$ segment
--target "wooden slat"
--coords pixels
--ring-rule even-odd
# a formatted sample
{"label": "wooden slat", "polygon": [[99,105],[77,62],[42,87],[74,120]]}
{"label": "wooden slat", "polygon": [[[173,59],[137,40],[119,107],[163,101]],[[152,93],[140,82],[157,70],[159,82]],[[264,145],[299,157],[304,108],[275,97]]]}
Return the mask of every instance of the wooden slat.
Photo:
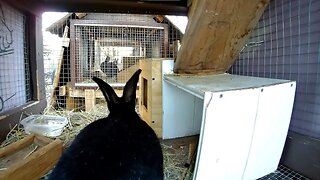
{"label": "wooden slat", "polygon": [[[81,97],[81,98],[85,97],[85,90],[81,89],[73,89],[69,91],[69,96],[66,97],[70,97],[73,98]],[[104,100],[104,97],[101,91],[100,90],[96,90],[95,93],[95,97],[98,98],[103,98]],[[121,89],[116,89],[114,90],[116,94],[120,97],[122,96],[123,92],[123,90]],[[138,94],[137,95],[138,97]]]}
{"label": "wooden slat", "polygon": [[67,87],[65,86],[60,86],[59,89],[59,96],[66,96],[67,94]]}
{"label": "wooden slat", "polygon": [[[162,60],[166,59],[156,58],[153,59],[140,60],[140,69],[142,69],[139,84],[140,84],[139,91],[140,98],[139,101],[139,112],[143,120],[147,122],[149,126],[153,129],[159,138],[162,138],[162,109]],[[143,96],[144,98],[143,89],[143,79],[147,79],[147,109],[143,104]]]}
{"label": "wooden slat", "polygon": [[126,83],[128,80],[132,75],[133,74],[138,70],[139,64],[134,64],[136,65],[133,65],[124,70],[119,72],[117,75],[117,82],[120,83]]}
{"label": "wooden slat", "polygon": [[71,82],[67,83],[66,88],[67,93],[66,96],[66,110],[71,111],[75,110],[76,111],[78,110],[79,106],[77,99],[73,97],[71,97],[72,89],[70,83]]}
{"label": "wooden slat", "polygon": [[253,0],[255,1],[240,0],[236,1],[232,0],[193,0],[190,9],[189,16],[189,21],[187,26],[185,35],[182,42],[181,47],[176,60],[174,70],[176,73],[187,74],[206,74],[223,73],[228,70],[238,56],[239,53],[245,42],[250,35],[269,2],[269,0]]}
{"label": "wooden slat", "polygon": [[36,135],[30,135],[25,138],[4,148],[0,149],[1,155],[11,156],[11,154],[17,154],[20,152],[24,151],[24,148],[33,144],[37,145],[35,149],[25,156],[23,156],[18,159],[13,159],[8,165],[5,170],[0,171],[0,179],[5,180],[22,180],[27,179],[34,180],[38,179],[51,169],[57,162],[62,153],[63,149],[62,143],[59,139],[54,140],[54,141],[48,138],[42,136]]}
{"label": "wooden slat", "polygon": [[34,135],[28,135],[28,136],[19,141],[15,143],[13,143],[0,149],[0,158],[5,157],[3,156],[7,156],[15,152],[20,149],[21,149],[29,145],[33,142],[34,138]]}
{"label": "wooden slat", "polygon": [[151,118],[152,116],[151,122],[151,126],[154,130],[156,132],[157,136],[162,138],[162,130],[163,132],[162,125],[162,76],[162,61],[160,60],[153,60],[151,70],[152,68],[152,79],[148,80],[151,85],[150,89],[152,93],[152,94],[149,98],[151,102]]}
{"label": "wooden slat", "polygon": [[[56,91],[59,91],[59,83],[60,75],[62,67],[63,61],[63,56],[65,48],[66,47],[62,46],[61,49],[58,61],[58,65],[57,69],[55,73],[53,84],[53,91],[50,100],[50,106],[53,107],[55,105],[56,101]],[[67,26],[65,26],[62,42],[64,43],[68,41],[66,40],[68,37],[69,27]]]}
{"label": "wooden slat", "polygon": [[[140,69],[142,69],[142,71],[140,75],[139,84],[140,85],[139,92],[140,99],[139,106],[139,111],[141,118],[145,121],[150,125],[151,123],[151,111],[148,109],[151,109],[151,100],[150,102],[151,96],[151,86],[149,85],[150,81],[152,78],[152,70],[151,72],[152,61],[144,60],[140,60],[139,66],[140,64]],[[147,91],[147,109],[143,104],[143,103],[145,96],[143,93],[143,89],[145,88],[143,83],[143,79],[146,79],[148,84]]]}
{"label": "wooden slat", "polygon": [[88,111],[92,110],[94,108],[96,101],[95,90],[93,89],[85,89],[85,110]]}

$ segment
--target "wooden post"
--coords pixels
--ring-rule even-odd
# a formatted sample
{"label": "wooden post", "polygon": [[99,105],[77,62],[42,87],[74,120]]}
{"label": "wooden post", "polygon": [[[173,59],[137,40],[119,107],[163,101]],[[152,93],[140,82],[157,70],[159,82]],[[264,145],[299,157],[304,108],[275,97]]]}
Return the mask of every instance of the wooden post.
{"label": "wooden post", "polygon": [[259,19],[270,0],[254,0],[250,1],[246,0],[214,0],[193,0],[189,11],[189,20],[183,40],[175,63],[174,72],[182,74],[207,74],[224,73],[231,67],[252,31],[255,27]]}
{"label": "wooden post", "polygon": [[66,110],[69,111],[78,111],[79,109],[79,107],[77,99],[74,97],[72,97],[73,91],[72,87],[70,82],[69,81],[66,85]]}
{"label": "wooden post", "polygon": [[96,99],[95,94],[95,90],[91,89],[85,89],[85,110],[88,111],[92,110],[95,105]]}
{"label": "wooden post", "polygon": [[49,105],[52,107],[54,107],[55,106],[57,97],[56,97],[59,92],[59,83],[60,75],[62,68],[63,58],[63,54],[66,46],[68,46],[69,42],[67,39],[69,30],[69,27],[67,26],[65,26],[63,37],[62,43],[64,44],[62,45],[58,61],[58,65],[57,69],[55,73],[53,84],[53,92],[52,92]]}

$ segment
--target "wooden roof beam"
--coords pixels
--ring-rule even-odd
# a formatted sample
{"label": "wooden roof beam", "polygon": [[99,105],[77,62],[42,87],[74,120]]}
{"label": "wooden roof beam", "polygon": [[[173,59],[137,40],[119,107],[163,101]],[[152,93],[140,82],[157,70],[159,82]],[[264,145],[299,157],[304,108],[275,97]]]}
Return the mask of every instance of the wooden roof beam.
{"label": "wooden roof beam", "polygon": [[87,13],[91,12],[110,13],[126,13],[149,14],[177,15],[187,15],[188,9],[187,4],[187,0],[174,0],[176,1],[168,0],[161,1],[145,0],[66,0],[4,0],[8,3],[15,6],[24,11],[30,12],[34,14],[40,14],[43,12],[51,11],[52,12],[83,12]]}

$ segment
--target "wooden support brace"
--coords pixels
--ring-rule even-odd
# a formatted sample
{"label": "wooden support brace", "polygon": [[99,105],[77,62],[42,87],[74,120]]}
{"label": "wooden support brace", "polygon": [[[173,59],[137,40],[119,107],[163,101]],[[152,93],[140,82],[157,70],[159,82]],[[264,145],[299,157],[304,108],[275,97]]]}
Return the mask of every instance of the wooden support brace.
{"label": "wooden support brace", "polygon": [[183,40],[175,63],[174,72],[182,74],[211,74],[224,73],[229,69],[236,59],[241,49],[250,35],[269,2],[269,0],[255,0],[251,1],[245,0],[193,0],[189,12],[189,20]]}
{"label": "wooden support brace", "polygon": [[95,92],[95,90],[91,89],[86,89],[85,92],[85,110],[88,111],[92,110],[95,105],[96,101]]}
{"label": "wooden support brace", "polygon": [[59,96],[66,96],[67,94],[67,90],[66,86],[60,86],[59,89]]}
{"label": "wooden support brace", "polygon": [[[53,84],[53,91],[49,103],[51,107],[53,107],[55,106],[57,97],[56,98],[57,93],[61,93],[59,91],[59,84],[60,74],[62,69],[63,59],[63,54],[66,46],[66,42],[69,42],[67,37],[68,36],[69,28],[68,26],[65,26],[63,37],[63,39],[62,41],[64,45],[61,48],[59,57],[58,61],[58,65],[57,69],[55,73]],[[56,92],[57,91],[59,92]]]}

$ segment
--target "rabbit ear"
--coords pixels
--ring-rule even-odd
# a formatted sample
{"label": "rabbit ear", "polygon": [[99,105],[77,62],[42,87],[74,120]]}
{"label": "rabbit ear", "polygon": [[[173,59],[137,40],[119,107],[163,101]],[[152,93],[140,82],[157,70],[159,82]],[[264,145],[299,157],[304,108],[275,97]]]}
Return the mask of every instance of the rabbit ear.
{"label": "rabbit ear", "polygon": [[135,104],[136,94],[136,90],[137,84],[139,80],[139,76],[142,70],[140,69],[138,69],[132,76],[128,81],[124,87],[123,96],[122,96],[125,102],[129,103],[133,103],[133,105]]}
{"label": "rabbit ear", "polygon": [[112,87],[107,83],[99,78],[95,77],[91,78],[97,83],[105,98],[108,104],[109,111],[111,111],[112,107],[119,102],[119,98],[116,94]]}

